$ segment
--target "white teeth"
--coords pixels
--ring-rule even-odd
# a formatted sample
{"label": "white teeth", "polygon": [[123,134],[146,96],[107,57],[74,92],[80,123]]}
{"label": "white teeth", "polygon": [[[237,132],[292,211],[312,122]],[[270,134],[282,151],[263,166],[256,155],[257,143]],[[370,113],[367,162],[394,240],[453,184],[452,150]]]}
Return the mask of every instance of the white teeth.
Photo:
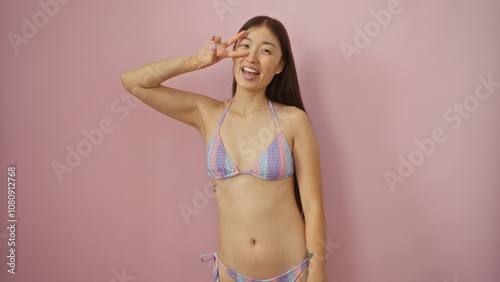
{"label": "white teeth", "polygon": [[249,67],[245,67],[242,69],[248,72],[255,73],[259,74],[259,72],[253,69],[247,68]]}

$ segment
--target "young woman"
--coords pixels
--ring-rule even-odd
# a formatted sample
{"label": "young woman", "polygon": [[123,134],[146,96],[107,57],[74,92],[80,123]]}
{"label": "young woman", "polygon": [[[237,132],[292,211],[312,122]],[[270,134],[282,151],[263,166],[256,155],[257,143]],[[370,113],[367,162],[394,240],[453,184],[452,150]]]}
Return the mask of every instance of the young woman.
{"label": "young woman", "polygon": [[[264,16],[259,16],[251,19],[243,25],[238,34],[224,43],[219,36],[212,36],[196,55],[152,63],[127,72],[122,77],[122,83],[130,93],[148,105],[168,116],[194,127],[199,131],[206,144],[208,172],[212,178],[219,216],[219,246],[216,253],[202,256],[202,262],[214,260],[214,279],[222,282],[237,281],[325,281],[325,218],[323,208],[319,153],[316,138],[302,104],[296,71],[288,35],[283,25],[277,20]],[[172,77],[210,66],[226,58],[232,58],[234,71],[233,98],[225,101],[219,101],[203,95],[171,88],[160,84]],[[227,49],[234,44],[233,51]]]}

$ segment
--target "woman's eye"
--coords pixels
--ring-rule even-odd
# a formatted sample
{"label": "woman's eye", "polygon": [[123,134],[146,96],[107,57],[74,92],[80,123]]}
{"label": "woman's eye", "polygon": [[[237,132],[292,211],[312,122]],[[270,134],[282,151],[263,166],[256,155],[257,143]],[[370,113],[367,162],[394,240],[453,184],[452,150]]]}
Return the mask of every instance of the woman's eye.
{"label": "woman's eye", "polygon": [[246,44],[241,44],[240,47],[246,48],[250,47]]}
{"label": "woman's eye", "polygon": [[269,50],[265,49],[261,50],[266,53],[272,54],[271,53]]}

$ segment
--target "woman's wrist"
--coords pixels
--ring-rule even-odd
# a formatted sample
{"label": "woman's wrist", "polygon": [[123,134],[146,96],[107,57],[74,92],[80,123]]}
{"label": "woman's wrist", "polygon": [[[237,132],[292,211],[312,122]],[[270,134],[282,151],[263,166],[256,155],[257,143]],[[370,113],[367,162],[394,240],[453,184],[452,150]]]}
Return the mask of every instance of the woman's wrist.
{"label": "woman's wrist", "polygon": [[308,270],[309,275],[309,279],[306,281],[324,281],[325,277],[325,271],[326,271],[324,263],[316,261],[312,261],[315,258],[313,257],[310,264]]}
{"label": "woman's wrist", "polygon": [[309,273],[307,280],[309,282],[325,282],[326,280],[326,275],[323,273],[314,273],[316,274]]}
{"label": "woman's wrist", "polygon": [[201,69],[203,67],[195,54],[191,56],[187,56],[182,58],[182,60],[184,64],[186,67],[187,71],[192,71]]}

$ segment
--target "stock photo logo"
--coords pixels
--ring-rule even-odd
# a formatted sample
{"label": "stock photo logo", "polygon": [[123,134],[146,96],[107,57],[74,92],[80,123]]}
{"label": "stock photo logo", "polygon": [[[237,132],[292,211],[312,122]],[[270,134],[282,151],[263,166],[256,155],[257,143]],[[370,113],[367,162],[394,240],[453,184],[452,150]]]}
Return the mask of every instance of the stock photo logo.
{"label": "stock photo logo", "polygon": [[374,19],[367,22],[362,30],[359,26],[354,27],[355,34],[351,44],[344,41],[339,44],[339,46],[344,56],[348,63],[352,61],[351,57],[355,54],[359,54],[371,44],[372,40],[379,36],[384,28],[388,27],[392,21],[394,15],[399,15],[403,10],[400,0],[390,0],[387,4],[387,8],[377,12],[373,10],[370,11],[370,15]]}
{"label": "stock photo logo", "polygon": [[336,243],[331,240],[331,236],[329,233],[326,238],[326,242],[324,241],[320,241],[318,242],[321,246],[325,248],[325,260],[329,260],[327,259],[333,254],[335,249],[337,249],[341,247],[341,245],[340,243]]}
{"label": "stock photo logo", "polygon": [[135,276],[130,275],[126,273],[126,271],[125,267],[122,267],[121,272],[121,273],[119,272],[115,269],[112,270],[111,273],[113,276],[114,277],[110,279],[109,282],[122,282],[131,281],[135,279]]}
{"label": "stock photo logo", "polygon": [[212,4],[220,20],[223,21],[224,19],[224,14],[228,13],[229,12],[233,12],[235,8],[242,4],[243,0],[214,0]]}
{"label": "stock photo logo", "polygon": [[[417,167],[422,166],[426,161],[430,157],[437,151],[438,146],[449,140],[444,128],[439,127],[433,129],[429,138],[419,139],[414,139],[415,149],[410,152],[406,157],[402,155],[398,156],[399,165],[397,167],[397,173],[390,171],[385,171],[384,176],[391,191],[395,193],[396,184],[401,183],[414,174]],[[443,121],[449,125],[453,131],[459,130],[463,124],[464,120],[471,117],[473,112],[477,111],[480,105],[490,98],[499,86],[500,88],[500,82],[492,80],[494,75],[490,74],[486,76],[478,76],[479,83],[475,86],[474,93],[465,97],[462,102],[457,103],[443,112],[442,117]]]}
{"label": "stock photo logo", "polygon": [[208,207],[210,203],[210,199],[216,199],[212,192],[213,186],[212,182],[208,182],[202,187],[203,193],[197,188],[192,189],[194,196],[192,199],[192,206],[183,202],[181,202],[178,206],[179,211],[186,225],[189,225],[191,221],[190,217],[194,215],[199,215],[201,211]]}
{"label": "stock photo logo", "polygon": [[11,45],[11,46],[16,54],[20,52],[19,48],[21,44],[28,44],[39,32],[43,28],[49,23],[50,19],[55,17],[60,11],[62,5],[65,5],[71,1],[69,0],[39,0],[37,3],[40,9],[40,10],[36,12],[29,18],[25,16],[21,18],[22,25],[19,34],[14,32],[10,32],[6,35]]}
{"label": "stock photo logo", "polygon": [[[73,147],[69,145],[65,146],[66,154],[64,162],[52,161],[51,166],[60,183],[62,183],[64,174],[73,172],[75,168],[81,165],[85,157],[87,157],[93,152],[95,148],[102,144],[106,134],[112,133],[116,128],[116,126],[110,118],[106,117],[100,120],[97,127],[89,130],[86,129],[80,130],[84,138],[82,139]],[[134,96],[126,93],[122,93],[121,97],[113,100],[110,106],[111,111],[116,114],[119,114],[118,119],[124,121],[130,114],[131,109],[135,109],[139,104]]]}

